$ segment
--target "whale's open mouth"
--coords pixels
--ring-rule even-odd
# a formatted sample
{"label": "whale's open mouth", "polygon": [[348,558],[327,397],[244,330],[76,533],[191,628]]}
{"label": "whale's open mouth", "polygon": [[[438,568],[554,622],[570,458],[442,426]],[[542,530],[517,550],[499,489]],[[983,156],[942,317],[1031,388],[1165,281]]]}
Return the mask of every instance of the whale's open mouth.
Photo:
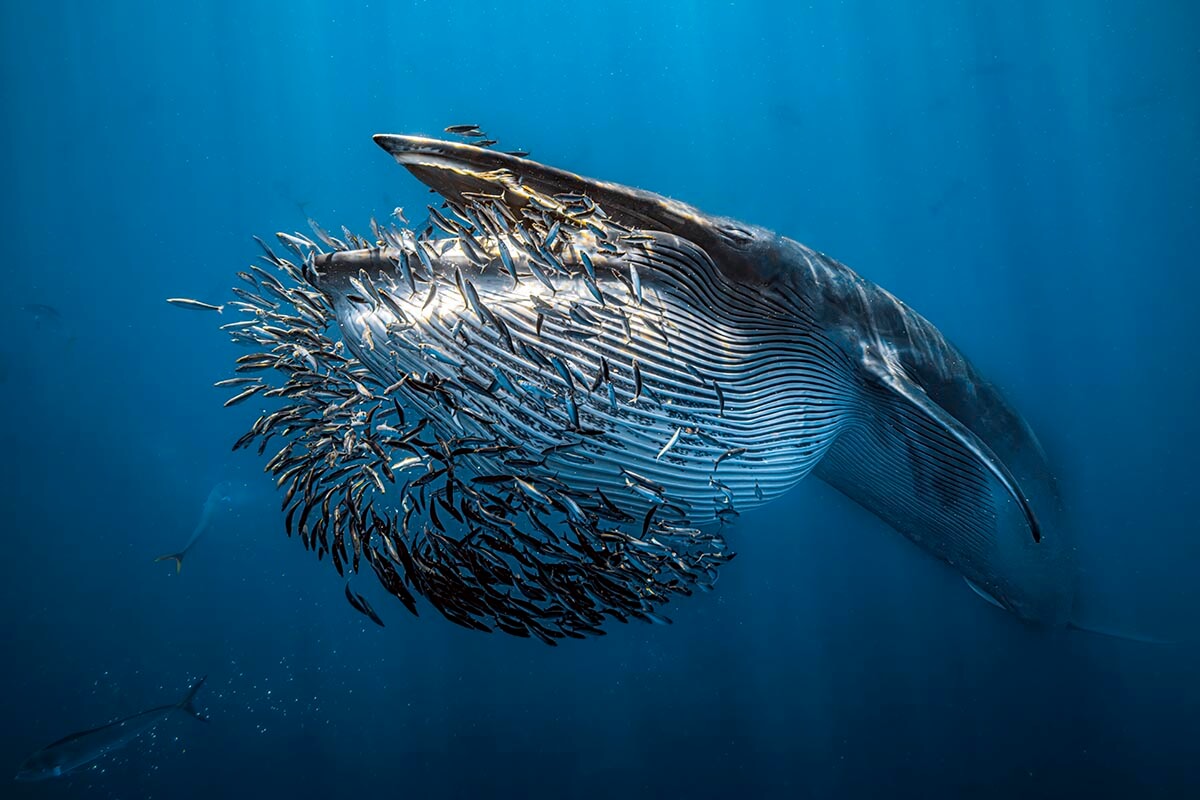
{"label": "whale's open mouth", "polygon": [[[777,497],[813,470],[946,560],[1007,607],[1022,612],[1022,596],[994,564],[1015,545],[988,543],[1018,525],[1040,538],[1038,524],[1017,479],[972,428],[932,400],[920,378],[965,367],[932,326],[840,265],[762,229],[703,214],[681,203],[473,147],[413,137],[385,136],[376,140],[446,200],[419,230],[373,223],[370,239],[313,228],[317,236],[279,235],[289,254],[263,247],[268,268],[252,267],[234,305],[249,317],[225,326],[234,339],[263,351],[239,359],[235,403],[254,397],[283,399],[238,444],[278,449],[267,464],[285,490],[287,528],[343,572],[368,562],[386,588],[415,612],[418,594],[460,625],[544,639],[599,633],[606,618],[662,621],[661,606],[674,596],[711,585],[718,567],[730,558],[721,530],[738,512]],[[887,310],[860,313],[862,349],[847,344],[848,308],[860,297]]]}

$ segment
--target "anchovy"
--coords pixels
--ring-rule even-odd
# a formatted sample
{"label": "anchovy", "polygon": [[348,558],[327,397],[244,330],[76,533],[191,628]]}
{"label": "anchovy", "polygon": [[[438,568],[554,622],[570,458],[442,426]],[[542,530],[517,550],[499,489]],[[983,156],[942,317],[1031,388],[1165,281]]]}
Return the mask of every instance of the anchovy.
{"label": "anchovy", "polygon": [[354,609],[366,616],[379,626],[384,628],[384,623],[365,598],[360,594],[351,591],[348,581],[345,586],[345,595],[347,600]]}
{"label": "anchovy", "polygon": [[540,267],[537,260],[531,257],[527,261],[526,265],[530,270],[537,280],[550,290],[552,294],[556,292],[556,288],[553,283],[546,274]]}
{"label": "anchovy", "polygon": [[426,310],[433,301],[436,295],[437,289],[437,282],[431,282],[429,290],[425,300],[421,307],[422,311]]}
{"label": "anchovy", "polygon": [[182,308],[193,310],[198,310],[215,311],[219,313],[223,311],[224,305],[214,305],[193,299],[185,298],[168,298],[167,302]]}
{"label": "anchovy", "polygon": [[726,450],[718,457],[714,465],[714,471],[725,459],[739,456],[747,452],[747,448],[743,447],[737,447]]}
{"label": "anchovy", "polygon": [[225,407],[236,405],[268,387],[262,384],[258,384],[250,387],[224,402]]}
{"label": "anchovy", "polygon": [[519,285],[520,281],[517,271],[506,243],[502,241],[497,243],[497,248],[502,264],[512,279],[514,288]]}
{"label": "anchovy", "polygon": [[681,428],[676,428],[674,432],[665,445],[660,449],[655,457],[655,461],[660,460],[663,455],[674,446],[678,440],[682,430]]}

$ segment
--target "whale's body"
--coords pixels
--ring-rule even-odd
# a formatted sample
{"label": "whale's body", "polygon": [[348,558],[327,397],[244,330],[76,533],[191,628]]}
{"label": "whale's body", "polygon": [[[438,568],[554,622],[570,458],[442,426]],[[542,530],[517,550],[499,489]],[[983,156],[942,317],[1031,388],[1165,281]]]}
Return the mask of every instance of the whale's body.
{"label": "whale's body", "polygon": [[[375,242],[320,236],[335,252],[316,254],[311,242],[285,239],[307,262],[301,267],[269,255],[300,283],[302,317],[337,326],[339,342],[309,332],[302,367],[284,351],[289,384],[277,393],[308,403],[289,417],[334,416],[335,373],[346,373],[363,404],[395,397],[396,414],[418,419],[435,452],[387,440],[425,460],[417,468],[448,482],[432,501],[404,483],[395,517],[374,522],[361,508],[387,494],[382,478],[366,481],[320,448],[338,429],[310,424],[300,440],[310,461],[291,449],[273,465],[277,474],[292,469],[292,495],[305,495],[306,510],[326,501],[315,488],[356,477],[349,532],[388,585],[386,560],[397,566],[402,589],[415,588],[451,617],[524,635],[519,612],[491,591],[515,564],[530,582],[539,619],[570,634],[593,628],[607,605],[645,616],[662,599],[710,576],[723,557],[720,526],[738,512],[776,498],[812,472],[961,573],[983,595],[1027,620],[1060,625],[1070,620],[1074,575],[1053,479],[1035,434],[1008,402],[932,324],[884,290],[835,261],[790,239],[646,192],[592,180],[487,149],[419,137],[378,136],[376,141],[448,202],[449,211],[430,215],[444,237],[376,227]],[[412,563],[410,521],[463,503],[460,535],[434,535],[425,557],[447,568]],[[519,557],[485,541],[531,527],[543,538]],[[474,568],[478,550],[498,550],[505,567]],[[265,340],[260,326],[234,332],[262,344],[283,340],[280,326]],[[554,615],[586,606],[587,625],[564,624]],[[568,528],[579,543],[567,552],[547,544]],[[305,392],[322,373],[328,397],[312,403]],[[369,438],[370,425],[351,417],[346,431]],[[478,486],[504,486],[504,495],[474,494]],[[547,576],[567,562],[573,578]],[[298,300],[283,286],[269,293]]]}

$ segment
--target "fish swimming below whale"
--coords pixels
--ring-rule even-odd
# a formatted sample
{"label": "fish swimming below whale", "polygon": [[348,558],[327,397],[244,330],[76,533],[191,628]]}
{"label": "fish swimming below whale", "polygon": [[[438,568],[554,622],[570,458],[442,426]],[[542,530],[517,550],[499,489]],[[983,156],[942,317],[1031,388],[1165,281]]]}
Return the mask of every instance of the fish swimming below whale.
{"label": "fish swimming below whale", "polygon": [[374,141],[444,200],[416,230],[372,221],[369,238],[342,229],[337,237],[312,222],[314,237],[279,233],[280,253],[267,245],[223,308],[224,332],[255,351],[237,359],[228,405],[261,400],[265,410],[234,448],[257,447],[282,490],[286,530],[343,574],[367,567],[415,615],[419,596],[460,626],[544,640],[602,634],[609,620],[668,622],[661,609],[674,597],[709,588],[732,554],[725,539],[726,526],[744,510],[776,499],[813,473],[960,573],[983,598],[1027,621],[1058,627],[1073,622],[1076,568],[1055,479],[1032,429],[996,388],[929,322],[894,296],[835,260],[788,238],[645,191],[587,178],[485,147],[416,136],[378,135]]}
{"label": "fish swimming below whale", "polygon": [[206,680],[206,675],[194,682],[184,697],[178,703],[152,708],[99,727],[74,733],[45,746],[27,758],[14,778],[19,781],[39,781],[66,776],[90,767],[103,757],[128,745],[142,735],[156,728],[159,724],[181,712],[206,723],[209,719],[197,710],[194,704],[196,696]]}

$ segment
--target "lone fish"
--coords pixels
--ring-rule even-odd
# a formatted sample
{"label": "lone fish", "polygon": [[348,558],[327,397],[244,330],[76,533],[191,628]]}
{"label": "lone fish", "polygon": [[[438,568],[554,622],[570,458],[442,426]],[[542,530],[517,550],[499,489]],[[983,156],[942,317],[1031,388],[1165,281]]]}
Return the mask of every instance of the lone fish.
{"label": "lone fish", "polygon": [[183,561],[203,535],[208,531],[212,523],[214,516],[221,507],[231,504],[235,495],[235,487],[231,482],[223,481],[215,485],[210,491],[203,506],[201,514],[186,544],[180,551],[163,555],[156,558],[154,562],[174,561],[177,575],[181,570]]}
{"label": "lone fish", "polygon": [[193,310],[215,311],[219,313],[223,312],[224,305],[214,305],[197,300],[188,298],[168,298],[167,302],[181,308]]}
{"label": "lone fish", "polygon": [[204,722],[209,720],[194,707],[194,699],[205,681],[206,675],[193,683],[184,697],[178,703],[153,708],[100,727],[71,734],[39,750],[26,759],[15,777],[21,781],[35,781],[60,777],[87,766],[103,756],[127,745],[141,734],[151,729],[178,711]]}

